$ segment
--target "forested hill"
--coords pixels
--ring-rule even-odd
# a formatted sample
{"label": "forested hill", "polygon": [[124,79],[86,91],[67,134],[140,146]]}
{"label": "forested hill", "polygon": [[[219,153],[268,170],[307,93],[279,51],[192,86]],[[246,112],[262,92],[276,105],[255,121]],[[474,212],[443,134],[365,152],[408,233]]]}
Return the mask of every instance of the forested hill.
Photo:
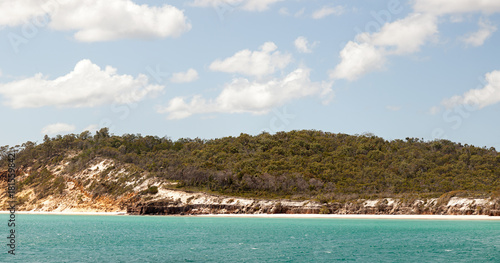
{"label": "forested hill", "polygon": [[[427,142],[413,138],[389,141],[370,135],[355,136],[310,130],[279,132],[273,135],[265,133],[256,136],[244,135],[211,140],[191,139],[180,139],[175,141],[165,138],[127,134],[121,136],[111,135],[105,127],[93,135],[87,132],[50,138],[46,136],[44,142],[38,145],[31,142],[25,143],[16,160],[18,166],[30,169],[43,177],[39,168],[49,164],[55,164],[71,155],[70,162],[64,169],[66,174],[83,169],[95,158],[109,158],[132,167],[135,174],[147,174],[152,177],[178,181],[177,188],[200,190],[238,196],[304,198],[324,198],[330,200],[398,196],[409,194],[430,197],[453,191],[462,190],[472,195],[488,195],[500,191],[500,156],[494,148],[488,149],[441,140]],[[118,180],[114,186],[108,185],[99,189],[100,194],[126,189],[125,185],[118,185],[126,180]],[[2,169],[7,166],[7,161],[2,158]]]}

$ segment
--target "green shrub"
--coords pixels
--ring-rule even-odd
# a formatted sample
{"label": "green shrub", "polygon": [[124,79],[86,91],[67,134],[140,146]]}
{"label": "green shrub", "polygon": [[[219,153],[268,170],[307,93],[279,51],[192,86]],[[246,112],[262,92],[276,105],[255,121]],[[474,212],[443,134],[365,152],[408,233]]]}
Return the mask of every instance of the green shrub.
{"label": "green shrub", "polygon": [[149,186],[148,188],[140,192],[140,194],[151,194],[153,195],[158,193],[158,187],[156,186]]}
{"label": "green shrub", "polygon": [[322,206],[319,212],[319,214],[329,214],[331,213],[330,209],[326,206],[324,206],[326,205]]}

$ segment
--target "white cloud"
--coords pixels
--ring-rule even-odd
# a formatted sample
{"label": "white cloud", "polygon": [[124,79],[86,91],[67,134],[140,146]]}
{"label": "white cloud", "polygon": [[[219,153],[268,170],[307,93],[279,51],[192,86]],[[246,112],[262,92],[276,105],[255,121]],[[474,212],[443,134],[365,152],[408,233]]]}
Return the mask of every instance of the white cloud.
{"label": "white cloud", "polygon": [[312,52],[311,48],[315,47],[317,45],[317,41],[311,44],[310,45],[306,37],[300,36],[294,42],[294,44],[297,50],[302,53],[310,53]]}
{"label": "white cloud", "polygon": [[[401,55],[414,53],[419,51],[421,47],[432,40],[438,34],[438,17],[441,15],[450,15],[452,21],[457,22],[462,20],[462,15],[466,13],[476,12],[480,12],[488,14],[500,12],[500,1],[494,0],[458,0],[454,1],[446,0],[415,0],[413,5],[414,11],[404,18],[390,23],[385,23],[382,27],[379,32],[371,33],[366,32],[357,35],[354,42],[350,40],[340,53],[341,60],[334,70],[329,71],[332,78],[340,78],[353,80],[368,72],[382,68],[387,56],[394,55]],[[466,43],[477,46],[482,45],[487,38],[496,30],[496,27],[487,22],[481,21],[479,31],[469,35],[462,39]]]}
{"label": "white cloud", "polygon": [[497,29],[497,27],[491,24],[489,21],[481,19],[478,24],[479,26],[479,30],[473,33],[469,34],[462,38],[462,41],[469,45],[475,46],[479,46],[483,45],[487,38],[488,39]]}
{"label": "white cloud", "polygon": [[17,0],[15,1],[1,1],[0,6],[0,25],[16,26],[25,23],[30,19],[43,15],[50,17],[49,27],[56,30],[76,30],[75,39],[85,42],[107,41],[112,40],[134,38],[146,39],[155,38],[176,37],[185,32],[190,30],[191,26],[181,10],[166,4],[160,7],[152,7],[145,5],[138,5],[130,0],[102,0],[68,1],[28,0]]}
{"label": "white cloud", "polygon": [[75,38],[80,41],[88,42],[105,41],[128,38],[143,38],[141,39],[172,37],[176,37],[185,32],[190,30],[191,26],[188,22],[183,12],[175,7],[168,5],[164,5],[161,7],[150,7],[146,5],[138,5],[129,0],[89,0],[85,1],[65,1],[56,11],[52,13],[50,27],[57,30],[78,30],[75,34]]}
{"label": "white cloud", "polygon": [[0,26],[15,26],[23,24],[27,22],[31,19],[35,17],[40,16],[47,14],[48,9],[44,8],[48,0],[17,0],[15,1],[0,1]]}
{"label": "white cloud", "polygon": [[248,0],[244,2],[243,8],[244,10],[253,11],[263,11],[268,9],[270,5],[284,0]]}
{"label": "white cloud", "polygon": [[496,0],[416,0],[414,6],[414,10],[417,12],[422,12],[439,15],[446,14],[466,13],[475,12],[491,13],[500,12],[500,1]]}
{"label": "white cloud", "polygon": [[447,99],[443,100],[442,105],[448,108],[452,108],[456,106],[463,105],[467,106],[476,107],[480,109],[490,105],[495,104],[500,102],[500,70],[496,70],[485,74],[486,85],[482,88],[472,89],[466,92],[462,95],[457,95]]}
{"label": "white cloud", "polygon": [[317,19],[321,19],[328,16],[333,14],[336,15],[340,15],[344,12],[344,8],[342,6],[328,7],[330,6],[325,6],[318,10],[317,10],[312,14],[312,18]]}
{"label": "white cloud", "polygon": [[99,129],[99,125],[95,124],[92,124],[88,126],[81,131],[88,131],[92,133],[98,130]]}
{"label": "white cloud", "polygon": [[383,68],[386,61],[383,51],[368,43],[364,43],[360,44],[352,41],[349,41],[340,53],[341,62],[337,65],[335,69],[330,72],[330,78],[340,79],[355,80],[360,76],[374,70],[379,70]]}
{"label": "white cloud", "polygon": [[47,135],[54,135],[58,134],[71,132],[75,130],[75,126],[73,125],[62,123],[54,123],[56,124],[51,124],[46,126],[42,128],[41,133]]}
{"label": "white cloud", "polygon": [[242,9],[248,11],[264,11],[268,9],[270,5],[284,0],[195,0],[189,4],[198,7],[209,7],[209,6],[222,9],[236,9],[234,8]]}
{"label": "white cloud", "polygon": [[247,49],[237,52],[231,57],[221,60],[218,59],[211,63],[209,68],[214,71],[218,71],[230,73],[238,73],[246,75],[259,77],[268,75],[273,73],[278,69],[283,69],[291,62],[292,58],[290,54],[282,54],[277,50],[277,46],[272,42],[265,42],[260,48],[261,51],[251,51]]}
{"label": "white cloud", "polygon": [[121,104],[135,102],[142,99],[147,95],[160,91],[165,87],[158,85],[152,85],[148,84],[148,76],[141,74],[136,78],[129,75],[118,75],[115,68],[108,66],[103,70],[100,67],[85,59],[78,62],[70,73],[52,80],[51,80],[39,73],[32,77],[3,84],[0,84],[0,92],[3,96],[5,104],[13,108],[34,108],[46,106],[67,107],[91,107],[101,105],[108,103],[116,103]]}
{"label": "white cloud", "polygon": [[382,27],[380,31],[372,34],[371,35],[366,33],[361,34],[356,37],[358,41],[362,40],[370,43],[376,46],[391,48],[393,50],[387,50],[399,54],[417,52],[422,45],[429,40],[432,36],[438,32],[436,17],[429,15],[416,13],[418,14],[411,14],[403,19],[397,20],[391,23],[387,23]]}
{"label": "white cloud", "polygon": [[330,78],[353,80],[371,71],[383,69],[387,56],[396,54],[398,55],[412,53],[419,51],[420,47],[428,41],[432,36],[438,32],[436,19],[433,15],[419,14],[411,14],[403,19],[398,20],[391,23],[387,23],[382,27],[380,31],[372,34],[364,33],[357,35],[355,41],[349,41],[340,53],[341,62],[330,73]]}
{"label": "white cloud", "polygon": [[263,82],[259,81],[250,81],[244,78],[234,79],[231,83],[227,84],[218,97],[213,100],[207,100],[198,95],[193,97],[190,102],[186,102],[184,98],[178,97],[171,100],[166,107],[159,107],[158,113],[168,113],[168,119],[180,119],[188,117],[194,114],[209,113],[243,113],[264,114],[268,112],[273,108],[292,100],[308,96],[318,95],[327,100],[332,98],[333,94],[331,87],[333,83],[328,83],[324,82],[320,83],[311,81],[309,77],[310,73],[310,69],[299,68],[281,79],[275,79]]}
{"label": "white cloud", "polygon": [[171,82],[178,83],[186,83],[194,81],[198,79],[198,72],[194,69],[190,68],[188,71],[184,72],[174,73],[170,80]]}

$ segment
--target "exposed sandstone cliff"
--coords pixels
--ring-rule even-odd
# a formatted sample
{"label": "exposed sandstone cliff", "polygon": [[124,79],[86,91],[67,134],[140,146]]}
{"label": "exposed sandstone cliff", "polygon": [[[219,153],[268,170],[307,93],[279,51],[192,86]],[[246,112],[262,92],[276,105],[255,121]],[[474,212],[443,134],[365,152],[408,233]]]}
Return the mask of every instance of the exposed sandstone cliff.
{"label": "exposed sandstone cliff", "polygon": [[[388,198],[375,200],[360,200],[344,202],[322,203],[311,201],[270,200],[218,196],[204,193],[173,190],[176,183],[163,180],[139,173],[126,164],[119,164],[110,159],[96,158],[89,162],[85,168],[69,173],[67,169],[69,156],[58,163],[36,168],[27,167],[19,171],[16,179],[20,187],[16,195],[18,202],[17,209],[23,211],[91,212],[125,212],[137,215],[181,215],[212,214],[277,214],[281,213],[296,214],[413,214],[460,215],[481,215],[500,216],[500,197],[480,198],[455,197],[451,196],[424,200],[417,199],[409,200]],[[7,188],[5,172],[0,172],[0,211],[8,208]],[[152,186],[159,190],[152,192],[146,191]]]}
{"label": "exposed sandstone cliff", "polygon": [[[113,161],[102,159],[97,159],[85,169],[71,174],[63,172],[68,163],[65,161],[60,163],[39,168],[35,170],[30,167],[19,170],[16,177],[17,185],[16,197],[17,203],[16,210],[21,211],[48,212],[50,211],[59,212],[118,212],[125,211],[127,205],[136,194],[132,191],[116,195],[95,193],[101,183],[110,182],[116,179],[114,176],[119,176],[121,170],[110,172],[105,170],[113,165]],[[0,171],[0,210],[7,210],[9,200],[7,194],[7,185],[5,176]]]}
{"label": "exposed sandstone cliff", "polygon": [[277,214],[281,213],[292,214],[383,214],[398,215],[402,214],[453,215],[481,215],[500,216],[500,200],[451,197],[448,201],[438,198],[434,199],[405,201],[397,199],[359,200],[352,202],[323,204],[313,201],[305,201],[265,200],[238,198],[214,196],[201,193],[192,193],[170,190],[163,190],[157,198],[147,201],[141,200],[131,203],[127,206],[127,213],[138,215],[167,215],[226,214]]}

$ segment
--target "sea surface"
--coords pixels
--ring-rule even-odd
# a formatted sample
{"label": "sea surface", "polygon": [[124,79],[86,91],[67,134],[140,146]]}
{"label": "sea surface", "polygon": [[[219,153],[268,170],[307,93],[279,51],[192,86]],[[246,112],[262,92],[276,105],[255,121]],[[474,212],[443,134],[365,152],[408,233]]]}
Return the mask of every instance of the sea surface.
{"label": "sea surface", "polygon": [[230,218],[208,217],[126,216],[43,215],[16,215],[16,255],[7,254],[8,214],[0,214],[2,244],[0,262],[204,262],[332,262],[341,261],[364,262],[500,262],[500,221],[405,220],[393,219],[308,219],[286,218]]}

